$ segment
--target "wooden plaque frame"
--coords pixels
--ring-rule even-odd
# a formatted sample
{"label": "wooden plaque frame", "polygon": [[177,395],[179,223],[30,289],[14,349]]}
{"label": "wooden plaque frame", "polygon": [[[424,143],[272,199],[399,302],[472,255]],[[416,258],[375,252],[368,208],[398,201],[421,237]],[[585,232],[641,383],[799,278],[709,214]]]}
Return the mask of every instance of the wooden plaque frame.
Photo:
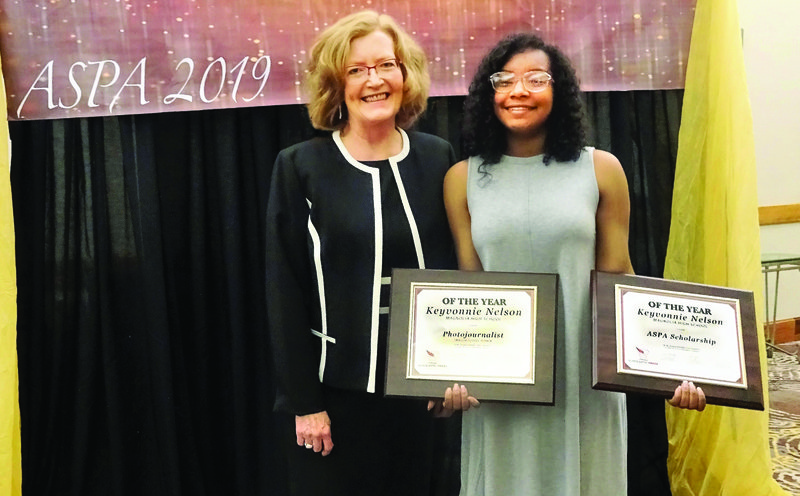
{"label": "wooden plaque frame", "polygon": [[[392,277],[385,392],[387,396],[442,398],[446,388],[456,383],[467,385],[470,395],[482,400],[553,404],[554,398],[555,344],[556,332],[558,276],[554,274],[544,274],[407,269],[394,269]],[[415,303],[413,287],[419,284],[431,284],[454,289],[507,289],[536,287],[537,308],[535,322],[530,323],[535,332],[534,358],[535,384],[530,384],[478,381],[465,377],[458,379],[409,378],[407,374],[411,351],[409,344],[412,334],[412,322],[411,313]]]}
{"label": "wooden plaque frame", "polygon": [[[651,394],[671,398],[677,385],[684,379],[689,380],[702,387],[708,403],[763,411],[764,405],[756,319],[753,293],[749,291],[639,276],[616,274],[592,271],[591,284],[593,326],[593,388],[605,390]],[[640,374],[620,373],[618,369],[618,335],[617,328],[619,319],[616,295],[618,286],[634,287],[692,295],[718,297],[738,300],[741,332],[741,344],[744,360],[744,388],[718,384],[691,377],[674,377],[650,376]]]}

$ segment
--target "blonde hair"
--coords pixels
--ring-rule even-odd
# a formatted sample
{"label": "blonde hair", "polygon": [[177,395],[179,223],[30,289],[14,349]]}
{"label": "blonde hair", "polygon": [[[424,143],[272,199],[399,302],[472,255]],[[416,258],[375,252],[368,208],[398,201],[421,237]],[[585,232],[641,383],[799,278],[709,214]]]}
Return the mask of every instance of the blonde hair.
{"label": "blonde hair", "polygon": [[349,56],[352,41],[379,30],[385,33],[393,40],[395,55],[400,61],[404,79],[402,103],[395,121],[400,128],[409,128],[426,108],[430,82],[425,54],[419,46],[390,16],[373,11],[365,10],[344,17],[321,33],[312,47],[306,80],[306,87],[309,94],[308,113],[314,128],[325,130],[341,129],[346,125],[348,117],[344,103],[344,65]]}

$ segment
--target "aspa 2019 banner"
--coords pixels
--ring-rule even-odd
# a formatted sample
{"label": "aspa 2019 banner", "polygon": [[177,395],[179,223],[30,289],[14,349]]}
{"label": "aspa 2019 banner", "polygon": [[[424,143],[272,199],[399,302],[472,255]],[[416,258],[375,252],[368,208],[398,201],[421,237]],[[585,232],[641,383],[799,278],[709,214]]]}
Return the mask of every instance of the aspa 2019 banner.
{"label": "aspa 2019 banner", "polygon": [[303,80],[309,49],[317,35],[341,17],[366,8],[389,14],[421,44],[429,59],[433,96],[465,94],[480,59],[491,46],[508,33],[531,31],[559,46],[572,58],[585,91],[679,88],[683,86],[695,0],[611,0],[603,2],[576,0],[301,0],[0,0],[0,46],[10,119],[48,119],[304,103]]}

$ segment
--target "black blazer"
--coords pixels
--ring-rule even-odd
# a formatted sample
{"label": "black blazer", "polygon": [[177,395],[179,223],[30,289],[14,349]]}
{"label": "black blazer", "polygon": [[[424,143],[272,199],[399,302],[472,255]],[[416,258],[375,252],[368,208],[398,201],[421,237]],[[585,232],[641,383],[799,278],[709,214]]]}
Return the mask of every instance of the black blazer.
{"label": "black blazer", "polygon": [[319,382],[339,388],[375,392],[383,389],[376,381],[385,365],[379,362],[379,334],[385,331],[389,281],[385,260],[394,260],[394,267],[453,269],[457,264],[443,202],[443,178],[456,159],[451,146],[443,139],[422,133],[401,131],[404,141],[403,152],[385,162],[365,164],[352,158],[342,144],[337,131],[329,137],[312,139],[283,150],[276,159],[267,211],[267,309],[272,356],[278,385],[277,408],[300,416],[325,410]]}

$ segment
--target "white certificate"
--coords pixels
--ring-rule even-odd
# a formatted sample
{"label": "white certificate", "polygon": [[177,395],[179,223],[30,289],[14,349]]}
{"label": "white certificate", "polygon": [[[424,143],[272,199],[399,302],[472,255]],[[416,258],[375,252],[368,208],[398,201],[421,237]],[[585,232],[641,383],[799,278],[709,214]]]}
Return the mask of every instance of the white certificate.
{"label": "white certificate", "polygon": [[682,380],[686,379],[694,381],[747,389],[739,300],[728,298],[685,293],[616,284],[617,324],[617,373],[644,375]]}
{"label": "white certificate", "polygon": [[411,327],[408,354],[409,358],[406,377],[410,379],[421,379],[530,384],[535,384],[535,355],[537,299],[537,287],[516,286],[512,287],[477,285],[460,284],[456,287],[448,284],[411,283],[413,305],[409,308]]}

